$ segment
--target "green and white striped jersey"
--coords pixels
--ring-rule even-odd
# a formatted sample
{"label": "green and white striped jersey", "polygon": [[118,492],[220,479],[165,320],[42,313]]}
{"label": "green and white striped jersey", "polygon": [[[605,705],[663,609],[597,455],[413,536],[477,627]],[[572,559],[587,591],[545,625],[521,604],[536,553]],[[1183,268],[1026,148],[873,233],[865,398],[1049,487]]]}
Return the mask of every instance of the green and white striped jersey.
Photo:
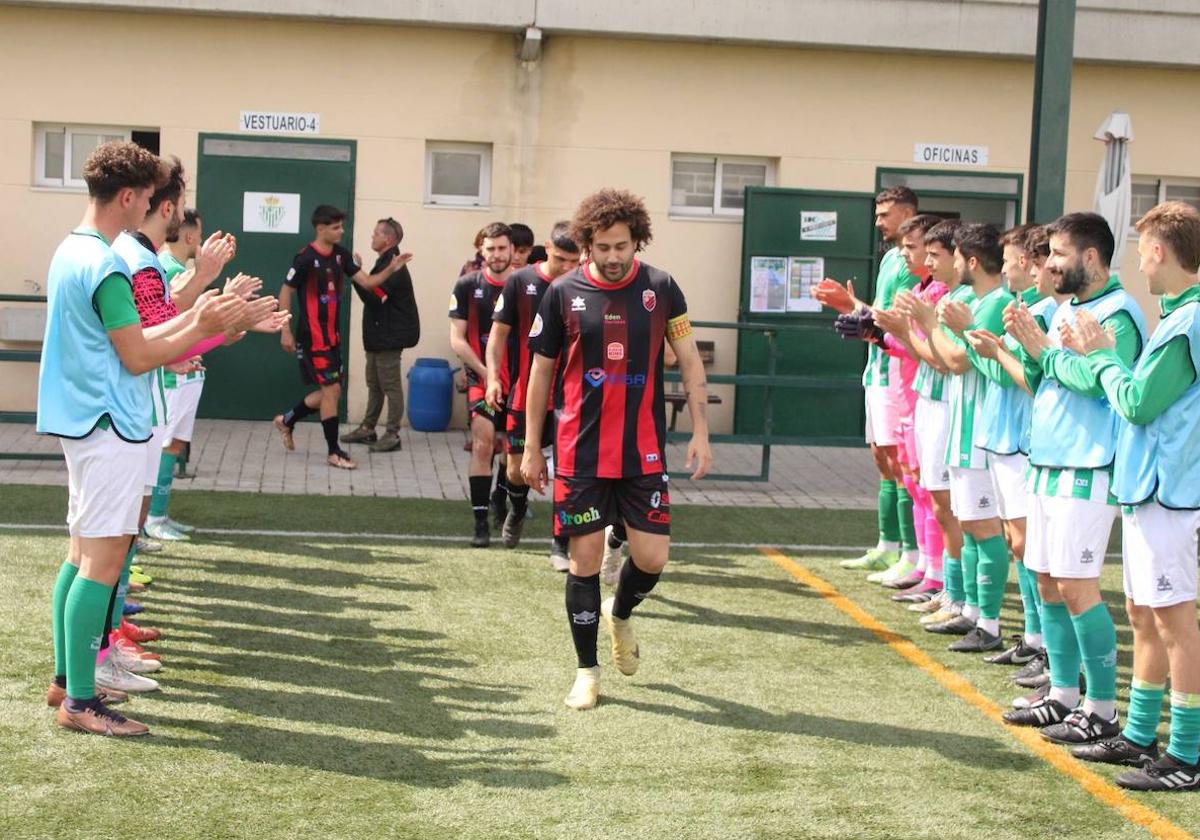
{"label": "green and white striped jersey", "polygon": [[[984,426],[979,413],[983,406],[989,381],[971,365],[963,374],[950,374],[948,387],[951,410],[950,426],[947,444],[946,463],[952,467],[982,469],[987,467],[987,453],[976,445]],[[960,286],[950,293],[950,299],[969,304],[973,314],[973,327],[987,330],[998,335],[1003,333],[1003,311],[1014,297],[1001,285],[977,299],[970,287]],[[943,327],[945,333],[965,349],[965,342]]]}
{"label": "green and white striped jersey", "polygon": [[1117,505],[1117,500],[1111,491],[1111,468],[1100,469],[1041,467],[1031,465],[1029,475],[1029,489],[1031,493],[1044,497],[1071,498],[1113,505]]}
{"label": "green and white striped jersey", "polygon": [[[171,281],[177,276],[186,270],[186,266],[174,257],[168,248],[159,253],[159,260],[165,274],[164,279],[169,288]],[[204,370],[197,371],[181,376],[164,369],[163,374],[163,384],[165,388],[172,389],[184,384],[204,381]]]}
{"label": "green and white striped jersey", "polygon": [[153,427],[164,426],[167,422],[167,411],[164,381],[164,374],[167,373],[164,368],[155,368],[147,378],[149,383],[151,395],[152,414],[151,423]]}
{"label": "green and white striped jersey", "polygon": [[[898,247],[893,247],[883,255],[876,278],[876,293],[872,306],[885,310],[891,308],[894,297],[899,291],[911,289],[919,283],[919,278],[909,272],[907,265]],[[883,348],[872,342],[868,346],[868,356],[862,379],[863,387],[875,386],[884,387],[889,386],[889,366],[890,358]]]}

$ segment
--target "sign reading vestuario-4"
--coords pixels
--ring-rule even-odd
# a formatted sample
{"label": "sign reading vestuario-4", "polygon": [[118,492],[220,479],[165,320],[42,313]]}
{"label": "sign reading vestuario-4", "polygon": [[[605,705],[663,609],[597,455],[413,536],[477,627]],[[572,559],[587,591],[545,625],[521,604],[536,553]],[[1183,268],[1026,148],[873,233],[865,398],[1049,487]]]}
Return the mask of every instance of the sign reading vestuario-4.
{"label": "sign reading vestuario-4", "polygon": [[316,113],[300,113],[257,111],[240,111],[239,130],[244,133],[269,134],[302,134],[315,135],[320,133],[320,115]]}

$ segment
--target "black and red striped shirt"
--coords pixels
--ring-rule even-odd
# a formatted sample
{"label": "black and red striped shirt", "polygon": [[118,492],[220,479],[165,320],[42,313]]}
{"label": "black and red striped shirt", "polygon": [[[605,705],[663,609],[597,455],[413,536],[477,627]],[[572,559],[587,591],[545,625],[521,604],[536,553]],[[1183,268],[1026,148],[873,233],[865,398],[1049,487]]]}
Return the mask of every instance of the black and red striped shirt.
{"label": "black and red striped shirt", "polygon": [[[467,321],[467,342],[486,365],[486,348],[496,301],[504,285],[504,281],[498,280],[485,268],[463,275],[457,280],[449,301],[449,318]],[[504,393],[508,393],[509,381],[507,359],[501,362],[501,382]],[[466,374],[468,385],[482,385],[476,372],[467,365]]]}
{"label": "black and red striped shirt", "polygon": [[531,351],[558,360],[556,388],[560,396],[556,414],[555,470],[558,475],[615,479],[664,472],[666,429],[662,352],[669,322],[687,317],[687,305],[682,291],[669,274],[636,260],[627,276],[614,285],[594,279],[587,264],[558,278],[547,290],[528,337]]}
{"label": "black and red striped shirt", "polygon": [[544,270],[544,263],[538,263],[519,270],[510,275],[496,301],[493,320],[508,325],[511,329],[507,348],[509,376],[513,385],[509,392],[508,407],[516,411],[524,411],[526,406],[526,392],[532,361],[528,341],[528,335],[543,298],[553,280]]}
{"label": "black and red striped shirt", "polygon": [[320,251],[315,243],[310,243],[298,253],[284,283],[296,290],[300,314],[296,320],[296,343],[315,352],[340,347],[339,323],[339,306],[344,288],[344,278],[358,273],[361,269],[350,252],[338,244],[327,252]]}

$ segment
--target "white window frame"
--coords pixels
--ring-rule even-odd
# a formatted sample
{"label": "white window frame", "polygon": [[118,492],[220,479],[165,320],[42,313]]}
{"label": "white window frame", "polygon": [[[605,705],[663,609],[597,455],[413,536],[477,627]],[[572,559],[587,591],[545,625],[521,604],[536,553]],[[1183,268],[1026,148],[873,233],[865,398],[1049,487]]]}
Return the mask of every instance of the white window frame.
{"label": "white window frame", "polygon": [[[1173,178],[1153,176],[1133,176],[1132,184],[1147,185],[1153,183],[1157,185],[1157,194],[1156,205],[1167,200],[1166,194],[1169,187],[1176,186],[1195,187],[1200,185],[1200,179],[1178,178]],[[1138,238],[1138,234],[1134,226],[1138,219],[1133,217],[1131,212],[1130,226],[1127,235],[1131,238]]]}
{"label": "white window frame", "polygon": [[674,187],[674,170],[676,162],[715,163],[715,174],[712,207],[677,206],[671,203],[668,215],[691,218],[712,218],[741,219],[744,214],[744,208],[725,208],[720,205],[722,192],[724,165],[729,164],[744,164],[761,165],[765,167],[765,186],[775,186],[776,159],[767,157],[712,155],[685,153],[672,153],[670,167],[668,174],[668,196],[672,196]]}
{"label": "white window frame", "polygon": [[[488,209],[491,203],[493,145],[489,143],[427,141],[425,155],[424,204],[430,207],[471,208]],[[433,194],[433,159],[436,152],[469,153],[478,153],[481,160],[478,192],[475,196],[441,195]]]}
{"label": "white window frame", "polygon": [[[86,190],[86,182],[81,179],[73,179],[69,177],[72,167],[71,149],[72,150],[71,134],[98,134],[120,136],[128,142],[132,139],[133,129],[128,127],[51,123],[35,123],[33,185],[39,187],[63,188],[77,190]],[[63,171],[61,178],[50,178],[45,176],[45,157],[47,132],[64,132],[64,148]]]}

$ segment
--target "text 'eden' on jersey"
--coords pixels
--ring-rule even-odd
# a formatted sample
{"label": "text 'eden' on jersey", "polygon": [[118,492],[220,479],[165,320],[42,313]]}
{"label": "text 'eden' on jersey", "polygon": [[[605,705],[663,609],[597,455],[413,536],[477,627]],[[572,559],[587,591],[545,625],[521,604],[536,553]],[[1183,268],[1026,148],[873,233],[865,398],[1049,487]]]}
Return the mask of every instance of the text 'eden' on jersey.
{"label": "text 'eden' on jersey", "polygon": [[627,276],[613,285],[595,280],[587,264],[557,279],[546,293],[529,335],[531,351],[558,360],[561,400],[557,414],[555,471],[564,476],[618,478],[663,472],[666,431],[663,385],[663,349],[669,321],[686,316],[687,308],[683,293],[669,274],[636,260]]}
{"label": "text 'eden' on jersey", "polygon": [[[496,302],[505,284],[485,269],[460,276],[456,282],[449,301],[449,318],[467,321],[467,343],[486,365],[486,348]],[[509,382],[506,360],[501,362],[501,382],[503,391],[507,394]],[[469,385],[483,384],[473,369],[466,365],[466,378]]]}
{"label": "text 'eden' on jersey", "polygon": [[327,253],[323,253],[311,243],[298,253],[284,282],[297,291],[299,309],[296,332],[296,342],[309,350],[320,351],[329,350],[341,346],[338,326],[339,306],[344,287],[344,278],[356,274],[360,269],[350,252],[339,244]]}

